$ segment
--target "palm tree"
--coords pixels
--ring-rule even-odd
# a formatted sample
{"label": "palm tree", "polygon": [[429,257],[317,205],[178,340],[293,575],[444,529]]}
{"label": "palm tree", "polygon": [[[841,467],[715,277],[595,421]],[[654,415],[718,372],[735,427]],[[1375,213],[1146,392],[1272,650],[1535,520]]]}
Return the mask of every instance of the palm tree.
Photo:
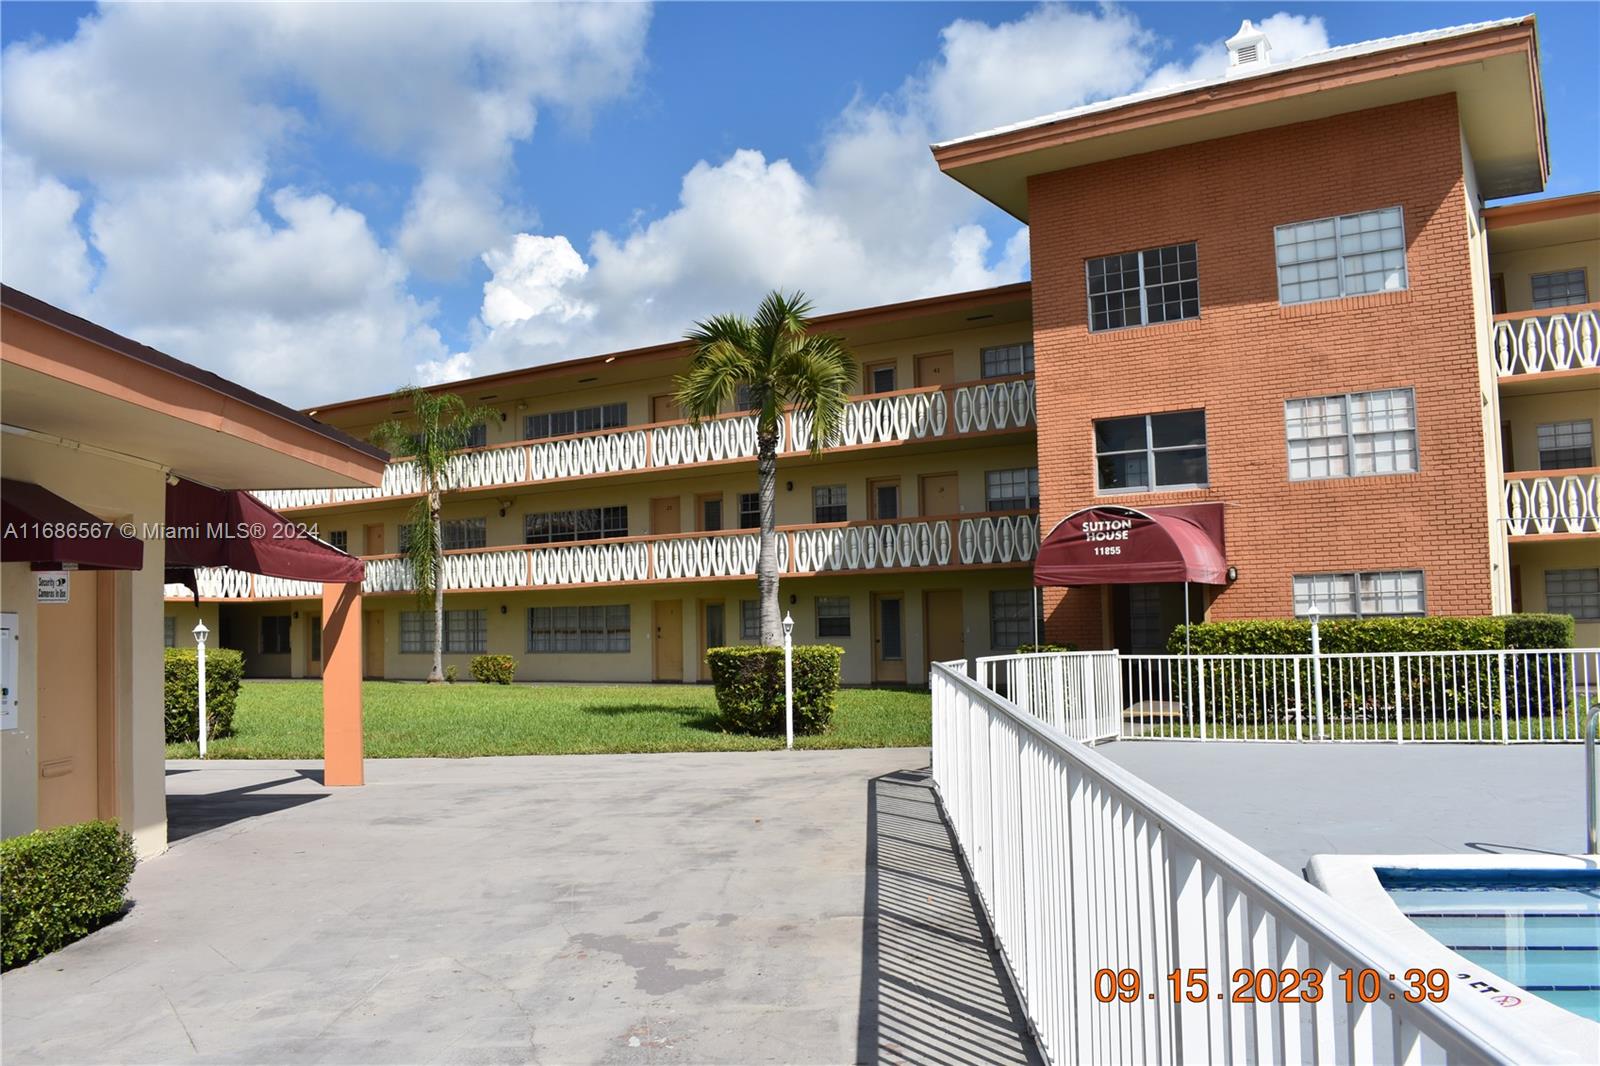
{"label": "palm tree", "polygon": [[784,410],[791,409],[811,422],[810,450],[815,457],[837,440],[849,394],[859,375],[855,361],[838,337],[810,334],[808,319],[813,307],[802,293],[786,294],[775,291],[765,296],[752,321],[735,314],[719,315],[697,323],[685,336],[695,347],[688,371],[677,379],[676,401],[693,424],[714,416],[745,387],[750,411],[755,417],[760,526],[757,574],[761,642],[770,646],[781,644],[775,523],[776,459]]}
{"label": "palm tree", "polygon": [[423,494],[411,511],[408,524],[409,536],[405,551],[421,607],[433,610],[433,661],[427,682],[442,683],[444,563],[441,521],[441,496],[449,488],[450,460],[456,451],[469,445],[474,428],[498,416],[498,412],[486,407],[468,408],[466,402],[456,394],[430,392],[420,387],[408,385],[395,392],[394,397],[412,404],[410,419],[387,421],[372,430],[372,441],[394,454],[410,454],[422,480]]}

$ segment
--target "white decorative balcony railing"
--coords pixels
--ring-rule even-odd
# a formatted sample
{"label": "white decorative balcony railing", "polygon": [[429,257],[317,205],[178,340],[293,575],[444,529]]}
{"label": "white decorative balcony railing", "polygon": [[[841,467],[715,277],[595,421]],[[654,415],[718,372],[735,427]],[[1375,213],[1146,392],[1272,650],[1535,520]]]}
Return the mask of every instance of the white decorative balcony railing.
{"label": "white decorative balcony railing", "polygon": [[1498,316],[1492,326],[1492,348],[1498,374],[1502,378],[1526,374],[1600,368],[1600,303],[1580,305]]}
{"label": "white decorative balcony railing", "polygon": [[[760,536],[751,530],[706,533],[638,537],[570,544],[524,546],[447,552],[445,558],[445,588],[450,591],[552,587],[754,577]],[[779,572],[789,576],[947,567],[1025,565],[1033,559],[1038,545],[1038,519],[1034,513],[1017,512],[805,527],[777,531]],[[200,570],[201,598],[233,600],[307,598],[321,595],[318,583],[269,578],[225,570]],[[401,555],[368,558],[363,592],[373,594],[408,592],[414,587],[408,562]],[[185,599],[191,595],[183,586],[167,585],[166,598]]]}
{"label": "white decorative balcony railing", "polygon": [[1532,474],[1508,473],[1504,475],[1504,520],[1511,536],[1600,533],[1600,470],[1572,470],[1564,474]]}
{"label": "white decorative balcony railing", "polygon": [[[451,490],[488,488],[754,458],[756,422],[753,416],[738,413],[693,425],[686,422],[661,423],[463,451],[452,458],[448,476]],[[1030,377],[853,398],[846,409],[839,446],[850,447],[939,439],[975,433],[1023,429],[1035,421],[1035,387]],[[261,490],[254,493],[267,506],[282,510],[416,495],[423,489],[415,463],[402,459],[389,465],[378,488]],[[779,449],[786,454],[798,454],[810,448],[810,421],[791,412],[783,419]]]}

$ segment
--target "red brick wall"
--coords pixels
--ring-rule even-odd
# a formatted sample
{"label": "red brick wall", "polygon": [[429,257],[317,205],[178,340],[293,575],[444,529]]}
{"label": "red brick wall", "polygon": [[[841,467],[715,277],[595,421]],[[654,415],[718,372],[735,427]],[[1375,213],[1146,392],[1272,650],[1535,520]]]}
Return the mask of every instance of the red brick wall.
{"label": "red brick wall", "polygon": [[[1455,98],[1444,96],[1040,175],[1029,185],[1043,530],[1096,498],[1091,421],[1099,418],[1205,407],[1211,484],[1207,490],[1100,497],[1130,507],[1220,499],[1227,504],[1227,555],[1240,577],[1211,603],[1209,619],[1290,616],[1293,574],[1342,570],[1422,568],[1429,614],[1474,614],[1490,610],[1490,563],[1462,159]],[[1288,398],[1406,386],[1416,390],[1419,474],[1290,482],[1282,405]],[[1284,308],[1277,301],[1273,226],[1397,204],[1404,206],[1409,290]],[[1091,335],[1086,328],[1085,258],[1187,241],[1198,242],[1200,319]],[[1100,589],[1047,593],[1048,637],[1094,647],[1103,645]]]}

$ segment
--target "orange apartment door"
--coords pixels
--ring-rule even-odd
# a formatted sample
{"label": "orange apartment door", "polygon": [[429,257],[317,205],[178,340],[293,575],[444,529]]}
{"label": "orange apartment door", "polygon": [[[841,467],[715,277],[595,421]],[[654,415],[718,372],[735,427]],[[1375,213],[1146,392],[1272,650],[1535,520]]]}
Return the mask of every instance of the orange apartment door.
{"label": "orange apartment door", "polygon": [[378,555],[385,554],[385,545],[384,524],[368,524],[364,528],[364,555]]}
{"label": "orange apartment door", "polygon": [[671,497],[653,498],[650,502],[651,526],[650,533],[655,534],[668,534],[681,532],[680,498],[675,496]]}
{"label": "orange apartment door", "polygon": [[671,394],[657,395],[651,398],[651,413],[653,422],[663,422],[679,420],[683,417],[682,411]]}
{"label": "orange apartment door", "polygon": [[921,516],[936,516],[958,514],[960,510],[959,501],[958,474],[950,473],[922,475],[919,481],[919,507]]}
{"label": "orange apartment door", "polygon": [[904,683],[906,679],[904,617],[904,598],[902,594],[873,593],[872,600],[874,662],[874,681],[881,683]]}
{"label": "orange apartment door", "polygon": [[944,386],[954,383],[954,357],[952,351],[920,355],[915,358],[915,383],[917,387]]}
{"label": "orange apartment door", "polygon": [[653,602],[654,641],[653,655],[654,663],[654,680],[659,681],[682,682],[683,673],[682,602],[675,600]]}
{"label": "orange apartment door", "polygon": [[111,665],[105,659],[99,607],[101,580],[98,572],[80,571],[69,574],[69,602],[38,605],[37,611],[38,801],[38,828],[48,828],[91,820],[100,816],[101,671]]}
{"label": "orange apartment door", "polygon": [[365,677],[383,679],[385,671],[383,611],[365,611],[363,615],[362,627],[363,631],[363,673]]}
{"label": "orange apartment door", "polygon": [[961,590],[929,590],[924,593],[923,621],[925,644],[925,656],[928,662],[945,662],[964,659],[966,655],[964,640],[963,597]]}

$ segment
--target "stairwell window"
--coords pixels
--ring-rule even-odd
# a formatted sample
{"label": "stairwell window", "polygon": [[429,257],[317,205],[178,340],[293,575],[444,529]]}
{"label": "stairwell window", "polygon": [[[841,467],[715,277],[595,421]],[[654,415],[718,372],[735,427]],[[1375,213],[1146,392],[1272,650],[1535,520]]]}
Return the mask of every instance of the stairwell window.
{"label": "stairwell window", "polygon": [[1600,568],[1553,569],[1545,571],[1546,610],[1551,613],[1568,614],[1578,621],[1600,621]]}
{"label": "stairwell window", "polygon": [[1588,303],[1588,295],[1585,271],[1581,268],[1530,275],[1532,307],[1538,309],[1567,306]]}
{"label": "stairwell window", "polygon": [[1033,613],[1034,597],[1030,589],[991,590],[989,594],[990,618],[990,645],[993,650],[1011,652],[1019,646],[1033,641],[1034,625]]}
{"label": "stairwell window", "polygon": [[1416,616],[1425,613],[1423,572],[1419,570],[1402,571],[1335,573],[1295,575],[1293,579],[1294,608],[1297,617],[1306,617],[1314,604],[1322,617]]}
{"label": "stairwell window", "polygon": [[1280,304],[1288,305],[1384,291],[1405,290],[1408,286],[1403,218],[1400,206],[1276,226],[1274,232]]}
{"label": "stairwell window", "polygon": [[989,347],[980,349],[981,373],[982,378],[1007,377],[1034,373],[1034,348],[1031,342]]}
{"label": "stairwell window", "polygon": [[1593,424],[1591,420],[1584,419],[1537,425],[1537,432],[1540,466],[1540,470],[1554,470],[1584,468],[1594,466],[1593,435]]}
{"label": "stairwell window", "polygon": [[1090,329],[1097,332],[1195,318],[1200,314],[1196,243],[1190,242],[1090,259],[1086,263]]}
{"label": "stairwell window", "polygon": [[1301,480],[1414,473],[1418,468],[1414,390],[1406,388],[1288,400],[1285,405],[1286,430],[1291,480]]}
{"label": "stairwell window", "polygon": [[1094,425],[1098,487],[1101,494],[1202,487],[1208,484],[1207,449],[1205,411],[1197,410],[1097,420]]}

